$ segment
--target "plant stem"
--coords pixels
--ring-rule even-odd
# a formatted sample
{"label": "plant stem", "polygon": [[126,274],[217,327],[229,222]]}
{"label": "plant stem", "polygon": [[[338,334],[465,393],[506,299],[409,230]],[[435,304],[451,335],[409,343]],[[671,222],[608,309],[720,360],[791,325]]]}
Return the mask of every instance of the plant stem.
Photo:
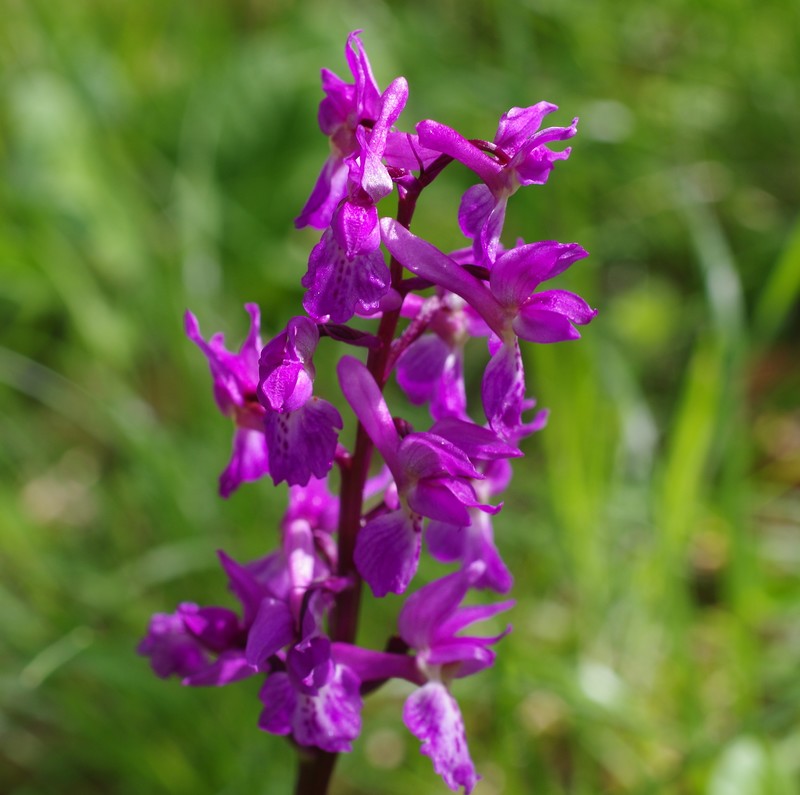
{"label": "plant stem", "polygon": [[294,795],[326,795],[338,755],[318,749],[314,749],[308,753],[303,752],[300,757],[298,776],[295,788]]}

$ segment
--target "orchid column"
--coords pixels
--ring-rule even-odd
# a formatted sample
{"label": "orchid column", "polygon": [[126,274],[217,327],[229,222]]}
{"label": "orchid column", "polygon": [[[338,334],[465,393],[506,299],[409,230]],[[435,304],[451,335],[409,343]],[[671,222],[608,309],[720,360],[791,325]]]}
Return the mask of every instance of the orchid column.
{"label": "orchid column", "polygon": [[[186,314],[186,331],[208,359],[217,406],[234,421],[233,450],[218,487],[226,498],[245,482],[269,478],[288,485],[288,508],[277,528],[275,549],[255,561],[239,563],[220,551],[221,564],[240,609],[182,603],[173,614],[156,614],[139,648],[159,676],[178,675],[186,685],[225,685],[253,675],[262,679],[260,729],[288,737],[301,753],[296,793],[326,793],[337,755],[350,749],[360,732],[362,697],[393,677],[413,685],[401,716],[451,790],[471,792],[479,778],[469,754],[460,709],[452,693],[454,680],[477,673],[494,662],[494,646],[511,628],[491,636],[461,632],[514,606],[510,600],[462,607],[469,590],[508,594],[514,581],[494,540],[493,520],[523,438],[544,427],[546,416],[528,396],[519,342],[551,343],[576,339],[595,313],[579,296],[561,289],[538,289],[587,254],[578,244],[547,241],[503,247],[502,236],[507,201],[522,186],[545,184],[556,161],[566,159],[570,150],[552,151],[550,145],[575,136],[577,124],[541,129],[544,117],[558,109],[546,102],[504,113],[493,141],[467,139],[441,122],[421,121],[413,134],[396,129],[409,92],[401,76],[380,92],[357,32],[353,32],[345,49],[352,83],[324,70],[319,122],[332,151],[296,224],[323,230],[301,282],[306,289],[301,311],[273,339],[262,345],[259,308],[247,303],[251,329],[238,354],[227,350],[221,333],[204,340],[195,316]],[[479,182],[465,193],[457,213],[466,246],[448,254],[408,231],[422,192],[456,160],[474,172]],[[412,589],[383,648],[371,649],[358,645],[358,617],[363,582],[374,599]],[[358,423],[354,440],[341,440],[342,418],[332,403],[316,393],[314,360],[320,347],[347,346],[336,367],[344,401]],[[480,407],[471,405],[462,379],[465,342],[475,336],[488,338]],[[430,407],[431,425],[415,429],[382,394],[393,374],[411,403]],[[413,582],[424,551],[447,567],[438,579],[419,587]],[[397,192],[397,216],[382,218],[388,195]],[[338,495],[330,491],[328,475],[335,466],[339,472]]]}

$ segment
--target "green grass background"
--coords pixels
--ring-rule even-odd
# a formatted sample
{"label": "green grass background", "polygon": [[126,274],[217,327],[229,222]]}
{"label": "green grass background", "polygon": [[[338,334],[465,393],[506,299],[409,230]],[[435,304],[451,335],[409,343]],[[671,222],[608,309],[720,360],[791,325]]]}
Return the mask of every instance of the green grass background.
{"label": "green grass background", "polygon": [[[520,192],[511,203],[508,238],[579,240],[592,254],[559,284],[579,291],[601,312],[579,343],[526,349],[531,390],[553,413],[548,429],[529,441],[497,525],[498,543],[516,575],[514,628],[491,671],[456,684],[481,782],[477,794],[788,795],[800,792],[800,433],[797,300],[800,289],[800,6],[793,0],[498,0],[371,2],[209,0],[205,2],[0,0],[0,663],[0,791],[17,795],[56,793],[281,795],[291,791],[295,759],[284,741],[257,731],[257,682],[194,691],[155,678],[134,650],[150,615],[184,600],[231,604],[213,552],[220,546],[244,560],[273,547],[286,493],[265,483],[246,486],[226,503],[215,497],[216,477],[228,457],[231,428],[215,413],[205,362],[182,334],[181,314],[189,305],[206,333],[222,328],[236,345],[246,331],[245,300],[261,303],[269,337],[299,308],[301,276],[317,233],[292,226],[328,149],[316,126],[320,66],[343,74],[346,32],[360,27],[380,85],[404,73],[412,91],[404,121],[435,117],[474,137],[491,137],[502,111],[546,99],[561,105],[554,124],[582,117],[571,160],[558,164],[548,186]],[[405,686],[388,686],[369,699],[355,752],[339,760],[335,794],[446,792],[399,719]],[[418,227],[443,248],[459,244],[454,208],[471,175],[453,166],[422,199]],[[398,599],[366,611],[364,638],[392,623]],[[333,357],[316,360],[322,388],[334,387]]]}

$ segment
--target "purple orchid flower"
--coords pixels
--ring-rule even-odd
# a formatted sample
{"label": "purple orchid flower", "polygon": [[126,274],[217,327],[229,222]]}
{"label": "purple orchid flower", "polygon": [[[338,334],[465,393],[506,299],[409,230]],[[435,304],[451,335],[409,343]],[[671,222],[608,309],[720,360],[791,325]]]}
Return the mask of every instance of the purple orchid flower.
{"label": "purple orchid flower", "polygon": [[558,153],[550,150],[546,144],[571,138],[577,133],[577,118],[567,127],[540,128],[545,116],[557,110],[557,106],[545,101],[526,108],[513,108],[501,117],[493,145],[487,146],[494,156],[490,155],[449,127],[436,121],[424,120],[417,125],[420,143],[425,146],[451,156],[471,169],[483,180],[483,184],[472,187],[464,194],[459,211],[459,222],[464,234],[475,241],[476,252],[494,260],[504,221],[508,198],[521,186],[546,183],[555,161],[569,158],[570,147]]}
{"label": "purple orchid flower", "polygon": [[183,602],[174,614],[155,614],[137,651],[150,658],[152,668],[158,676],[180,675],[185,685],[224,685],[261,673],[268,674],[259,696],[265,704],[259,723],[260,727],[275,734],[291,734],[299,744],[316,746],[329,751],[350,750],[350,743],[359,734],[361,701],[358,677],[343,663],[333,662],[330,640],[322,633],[322,618],[331,605],[331,593],[343,587],[315,553],[311,526],[295,516],[285,529],[283,551],[243,566],[220,552],[220,559],[229,577],[230,587],[242,604],[243,618],[223,607],[203,607]]}
{"label": "purple orchid flower", "polygon": [[345,665],[334,665],[327,679],[313,695],[298,691],[287,672],[277,672],[268,677],[258,695],[264,706],[259,722],[259,727],[268,732],[279,735],[291,735],[300,746],[314,746],[331,753],[352,751],[352,741],[359,736],[361,728],[361,710],[360,679]]}
{"label": "purple orchid flower", "polygon": [[416,237],[393,219],[385,218],[381,221],[383,241],[391,253],[412,272],[460,296],[484,319],[496,338],[490,349],[493,354],[482,380],[482,397],[485,412],[492,428],[506,439],[516,436],[522,423],[521,414],[526,406],[524,376],[518,338],[542,344],[580,338],[575,326],[589,323],[597,313],[583,299],[573,293],[563,290],[535,291],[539,284],[563,272],[574,262],[589,255],[580,245],[547,241],[519,246],[501,254],[490,269],[488,284],[475,277],[454,260],[423,239]]}
{"label": "purple orchid flower", "polygon": [[393,183],[387,167],[382,162],[390,130],[402,111],[408,95],[408,87],[404,78],[397,78],[381,96],[377,118],[371,130],[361,127],[357,130],[357,149],[346,158],[349,174],[348,195],[335,210],[329,227],[310,254],[308,270],[301,282],[307,290],[303,303],[307,313],[320,322],[345,323],[356,313],[368,315],[378,310],[382,299],[391,288],[391,276],[380,249],[380,235],[376,202],[393,191]]}
{"label": "purple orchid flower", "polygon": [[[254,667],[266,665],[275,654],[285,663],[294,687],[308,694],[314,694],[327,679],[332,669],[330,654],[330,642],[321,630],[322,615],[330,604],[329,595],[321,582],[310,591],[310,581],[303,585],[293,585],[290,600],[263,598],[254,622],[248,634],[246,649],[246,660]],[[299,567],[295,566],[295,575]]]}
{"label": "purple orchid flower", "polygon": [[289,321],[286,330],[267,343],[261,354],[257,392],[258,399],[265,410],[264,425],[270,457],[270,474],[276,484],[285,480],[291,485],[306,485],[311,477],[322,478],[332,467],[342,420],[337,410],[328,402],[312,395],[315,372],[312,360],[320,336],[316,323],[305,317],[296,317]]}
{"label": "purple orchid flower", "polygon": [[300,283],[308,289],[302,302],[306,311],[319,322],[345,323],[356,313],[368,315],[378,310],[382,299],[391,288],[391,276],[380,248],[380,234],[377,208],[367,199],[362,201],[344,200],[336,210],[331,224],[311,253],[307,272]]}
{"label": "purple orchid flower", "polygon": [[264,557],[246,565],[239,564],[220,550],[219,559],[228,577],[230,588],[242,604],[242,619],[232,610],[218,606],[200,607],[193,603],[182,603],[174,614],[155,614],[151,619],[147,634],[138,647],[139,653],[150,658],[151,666],[157,675],[164,678],[173,675],[181,676],[183,685],[198,686],[221,686],[269,670],[269,662],[263,659],[263,665],[251,665],[246,656],[247,638],[262,600],[276,600],[288,598],[289,584],[284,566],[278,553]]}
{"label": "purple orchid flower", "polygon": [[137,647],[138,653],[149,658],[152,669],[161,679],[174,675],[187,677],[207,667],[211,663],[207,651],[195,636],[189,633],[179,611],[173,614],[161,613],[154,614],[149,623],[147,634]]}
{"label": "purple orchid flower", "polygon": [[151,618],[146,636],[137,647],[138,653],[149,658],[152,669],[161,679],[177,674],[182,680],[182,684],[193,686],[223,686],[270,669],[268,664],[259,668],[249,665],[244,654],[245,627],[233,611],[220,607],[203,607],[187,602],[180,605],[174,614],[157,613]]}
{"label": "purple orchid flower", "polygon": [[287,645],[304,644],[303,648],[316,645],[310,640],[319,636],[322,616],[329,604],[330,593],[343,587],[344,583],[332,577],[330,570],[317,554],[313,529],[307,513],[303,519],[290,509],[283,523],[282,556],[288,586],[281,592],[264,594],[259,601],[256,614],[249,629],[246,646],[246,658],[252,666],[262,665]]}
{"label": "purple orchid flower", "polygon": [[317,559],[313,552],[313,539],[309,526],[294,520],[284,536],[284,546],[291,585],[287,600],[263,598],[247,641],[246,658],[253,667],[265,667],[271,658],[279,659],[283,669],[270,672],[259,694],[264,705],[258,727],[273,734],[292,736],[299,745],[316,747],[333,752],[351,750],[351,743],[360,733],[360,680],[347,665],[336,663],[332,656],[332,644],[322,629],[323,617],[332,604],[330,589],[340,590],[345,583],[326,576],[324,568],[315,574]]}
{"label": "purple orchid flower", "polygon": [[452,680],[474,674],[494,664],[495,654],[490,648],[510,631],[510,626],[500,635],[489,637],[463,636],[459,632],[474,623],[485,620],[514,606],[513,600],[492,605],[459,607],[467,592],[484,578],[485,564],[476,560],[470,565],[426,585],[408,598],[399,615],[398,624],[401,639],[415,653],[407,654],[380,652],[342,643],[333,644],[333,658],[348,667],[363,682],[381,681],[391,678],[401,678],[420,686],[406,700],[403,713],[405,725],[422,743],[421,752],[431,757],[435,770],[453,791],[463,787],[468,795],[479,778],[469,755],[460,708],[448,689]]}
{"label": "purple orchid flower", "polygon": [[320,104],[318,118],[320,129],[330,138],[331,152],[306,204],[294,223],[298,229],[309,225],[324,230],[330,223],[334,210],[347,192],[348,167],[344,159],[357,151],[359,146],[355,131],[363,121],[373,122],[379,115],[380,93],[372,73],[371,67],[359,37],[360,31],[354,31],[348,37],[345,49],[345,56],[354,80],[352,84],[347,83],[327,69],[322,69],[322,85],[325,97]]}
{"label": "purple orchid flower", "polygon": [[[295,222],[298,229],[307,226],[324,229],[330,225],[335,209],[348,193],[348,175],[375,201],[391,192],[392,182],[386,167],[381,161],[385,156],[386,164],[401,173],[425,168],[438,158],[440,153],[421,144],[417,135],[390,129],[404,107],[408,92],[405,78],[397,78],[382,95],[379,91],[357,30],[349,35],[344,53],[355,82],[347,83],[327,69],[322,69],[322,85],[325,97],[320,104],[318,118],[321,131],[329,137],[331,150],[308,200]],[[352,161],[357,161],[360,174],[355,178],[352,172]]]}
{"label": "purple orchid flower", "polygon": [[191,312],[187,311],[184,317],[186,334],[200,349],[206,357],[212,374],[214,397],[221,412],[234,419],[235,427],[232,456],[228,465],[220,476],[219,489],[221,496],[227,498],[243,481],[254,481],[269,473],[269,458],[263,424],[264,410],[256,399],[256,389],[258,382],[258,361],[261,348],[260,331],[260,311],[256,304],[249,303],[244,306],[251,319],[249,332],[238,354],[231,353],[224,347],[224,337],[222,333],[214,334],[207,343],[201,336],[197,319]]}
{"label": "purple orchid flower", "polygon": [[375,380],[362,363],[351,357],[344,357],[339,361],[338,370],[344,396],[383,458],[395,481],[399,506],[368,521],[357,537],[354,559],[359,572],[377,596],[404,592],[417,567],[420,548],[421,518],[428,517],[461,525],[470,523],[468,508],[475,507],[495,513],[500,509],[479,503],[470,481],[482,478],[463,449],[444,438],[432,433],[409,433],[402,441]]}
{"label": "purple orchid flower", "polygon": [[483,573],[484,565],[478,561],[469,566],[424,586],[408,598],[398,618],[400,635],[409,646],[416,650],[417,665],[427,682],[407,699],[403,713],[405,725],[422,743],[421,752],[431,757],[435,770],[453,791],[463,787],[468,795],[477,783],[478,777],[469,754],[460,710],[448,687],[450,680],[474,674],[493,664],[496,655],[488,647],[502,638],[510,629],[495,637],[463,637],[456,633],[475,622],[484,620],[512,607],[513,601],[481,606],[459,607],[468,590]]}

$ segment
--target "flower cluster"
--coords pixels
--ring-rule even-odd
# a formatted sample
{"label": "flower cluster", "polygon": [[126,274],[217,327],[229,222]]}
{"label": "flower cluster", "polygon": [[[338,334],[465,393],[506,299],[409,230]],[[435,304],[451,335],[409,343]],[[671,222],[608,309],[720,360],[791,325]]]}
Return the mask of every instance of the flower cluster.
{"label": "flower cluster", "polygon": [[[295,744],[334,753],[348,751],[360,732],[362,696],[393,677],[413,684],[402,718],[450,789],[471,792],[478,778],[468,751],[461,711],[451,691],[452,682],[492,665],[499,636],[464,634],[467,627],[509,609],[514,602],[462,605],[470,591],[509,593],[513,579],[495,544],[492,519],[503,507],[495,502],[507,486],[522,440],[545,425],[546,416],[527,395],[519,340],[544,344],[575,339],[595,313],[581,297],[562,289],[539,289],[588,253],[577,244],[546,241],[503,247],[501,239],[508,199],[522,186],[545,184],[556,161],[567,158],[570,150],[549,148],[576,135],[576,124],[542,129],[543,119],[557,108],[545,102],[504,113],[493,140],[469,140],[443,123],[425,119],[410,134],[395,127],[409,96],[406,80],[400,76],[380,92],[357,31],[349,36],[345,52],[352,82],[323,69],[319,123],[332,151],[295,225],[322,230],[302,278],[304,314],[293,317],[283,330],[263,345],[258,307],[247,303],[251,329],[238,353],[227,350],[221,333],[204,340],[195,316],[186,312],[186,333],[208,359],[217,407],[234,421],[233,453],[218,482],[224,498],[245,482],[265,478],[288,483],[288,509],[280,525],[278,550],[244,565],[220,552],[220,562],[240,609],[182,603],[173,614],[155,614],[139,649],[159,676],[179,676],[186,685],[226,685],[245,677],[261,677],[261,729],[292,738]],[[473,171],[479,181],[463,195],[457,217],[467,245],[448,254],[408,230],[422,190],[455,160]],[[360,584],[366,583],[375,597],[406,593],[414,579],[423,548],[452,570],[408,595],[383,651],[356,644]],[[343,421],[334,405],[315,393],[314,354],[323,339],[350,346],[336,367],[343,401],[352,410],[358,430],[351,449],[339,439]],[[482,417],[468,404],[463,365],[467,339],[486,336],[489,350],[481,386]],[[411,404],[429,406],[430,426],[419,430],[397,415],[382,392],[392,375]],[[384,216],[381,201],[395,191],[398,197],[397,218]],[[329,472],[338,466],[339,494],[330,493]]]}

